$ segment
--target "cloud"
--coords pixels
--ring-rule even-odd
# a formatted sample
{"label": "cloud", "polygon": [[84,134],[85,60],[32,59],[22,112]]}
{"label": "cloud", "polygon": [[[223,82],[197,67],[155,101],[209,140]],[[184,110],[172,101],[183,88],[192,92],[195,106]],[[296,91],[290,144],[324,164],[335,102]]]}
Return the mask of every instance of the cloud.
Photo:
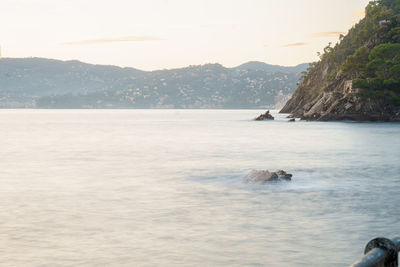
{"label": "cloud", "polygon": [[128,36],[124,37],[114,38],[96,39],[88,40],[74,41],[61,43],[64,45],[80,45],[97,44],[108,43],[129,42],[152,41],[163,40],[163,39],[157,37],[147,36]]}
{"label": "cloud", "polygon": [[307,45],[307,43],[299,42],[295,43],[292,43],[281,46],[284,47],[292,47],[303,46]]}
{"label": "cloud", "polygon": [[318,32],[320,33],[315,33],[310,36],[313,37],[338,37],[342,34],[343,35],[347,34],[344,32]]}

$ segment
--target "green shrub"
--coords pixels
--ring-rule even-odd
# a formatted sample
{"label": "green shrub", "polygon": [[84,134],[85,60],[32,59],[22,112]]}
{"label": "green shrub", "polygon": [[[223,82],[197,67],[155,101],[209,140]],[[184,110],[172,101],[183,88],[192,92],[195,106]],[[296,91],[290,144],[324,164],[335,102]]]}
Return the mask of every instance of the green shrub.
{"label": "green shrub", "polygon": [[396,89],[400,88],[400,82],[398,80],[391,78],[392,79],[384,80],[384,87],[385,89],[394,90],[398,90]]}
{"label": "green shrub", "polygon": [[395,105],[400,106],[400,97],[389,97],[389,99],[388,97],[389,101]]}
{"label": "green shrub", "polygon": [[353,87],[356,88],[368,89],[369,88],[369,84],[367,80],[365,79],[355,79],[353,82]]}
{"label": "green shrub", "polygon": [[369,89],[376,90],[380,90],[384,89],[384,80],[379,78],[374,78],[370,79],[368,83],[369,83]]}
{"label": "green shrub", "polygon": [[385,95],[384,91],[380,91],[368,89],[363,89],[357,94],[362,98],[364,99],[368,98],[372,99],[383,98]]}

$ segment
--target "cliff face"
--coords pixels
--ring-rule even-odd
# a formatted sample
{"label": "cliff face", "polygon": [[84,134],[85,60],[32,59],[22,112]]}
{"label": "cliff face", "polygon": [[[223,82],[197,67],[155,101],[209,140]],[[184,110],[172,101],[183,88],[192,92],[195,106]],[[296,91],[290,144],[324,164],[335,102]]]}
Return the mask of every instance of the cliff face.
{"label": "cliff face", "polygon": [[[300,85],[292,97],[281,110],[280,113],[291,113],[294,117],[306,120],[331,121],[345,120],[364,121],[400,121],[400,107],[383,98],[365,98],[359,95],[362,89],[352,87],[351,80],[348,80],[339,73],[334,81],[327,83],[326,78],[329,68],[328,64],[318,69],[313,75],[309,75]],[[385,93],[397,96],[396,94],[386,89]]]}
{"label": "cliff face", "polygon": [[[398,8],[400,4],[400,0],[389,0],[370,3],[366,10],[367,16],[348,32],[347,36],[341,38],[340,42],[333,47],[329,46],[325,48],[320,61],[312,64],[306,73],[292,97],[282,109],[280,113],[291,113],[295,117],[307,120],[317,120],[321,121],[340,120],[371,121],[400,121],[400,73],[395,66],[399,64],[400,52],[394,52],[392,47],[400,46],[400,36],[393,37],[392,32],[400,32],[400,17]],[[388,60],[387,68],[394,71],[381,74],[384,60]],[[383,46],[388,44],[392,46],[385,50]],[[382,57],[377,62],[376,55]],[[377,54],[375,50],[382,52]]]}

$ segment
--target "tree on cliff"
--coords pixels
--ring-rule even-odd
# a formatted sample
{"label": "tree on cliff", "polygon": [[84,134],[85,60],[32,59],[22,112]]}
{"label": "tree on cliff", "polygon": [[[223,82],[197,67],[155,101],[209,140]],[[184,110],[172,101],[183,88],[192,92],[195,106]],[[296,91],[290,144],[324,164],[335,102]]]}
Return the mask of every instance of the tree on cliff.
{"label": "tree on cliff", "polygon": [[[352,27],[345,36],[340,36],[339,42],[334,45],[329,44],[319,56],[319,61],[312,64],[302,76],[298,89],[282,110],[285,113],[292,113],[311,119],[344,118],[352,112],[361,112],[368,98],[369,104],[373,103],[382,108],[381,117],[390,109],[393,113],[397,108],[393,108],[391,104],[400,105],[400,0],[377,0],[370,1],[365,10],[365,17]],[[346,80],[353,80],[352,88],[361,90],[348,90]],[[395,111],[393,118],[400,119],[400,112]],[[372,107],[366,104],[364,112],[369,112],[367,107]],[[338,94],[325,94],[334,92]],[[345,101],[349,102],[344,106]],[[358,105],[353,104],[359,101]]]}
{"label": "tree on cliff", "polygon": [[322,64],[329,64],[329,74],[326,81],[333,81],[339,71],[347,78],[354,80],[353,87],[369,90],[385,90],[400,91],[400,0],[379,0],[377,1],[371,1],[365,9],[366,13],[365,18],[352,28],[346,36],[341,38],[339,42],[333,47],[329,45],[320,56],[320,61],[311,68],[308,74],[310,74]]}
{"label": "tree on cliff", "polygon": [[369,55],[369,62],[366,66],[370,75],[371,76],[375,76],[382,79],[400,78],[398,70],[400,67],[400,42],[395,44],[382,44],[374,48]]}
{"label": "tree on cliff", "polygon": [[352,55],[348,56],[345,62],[342,67],[343,72],[352,78],[357,78],[362,77],[365,75],[366,69],[366,65],[368,64],[369,52],[368,48],[364,47],[360,47],[362,48],[357,49],[355,53]]}

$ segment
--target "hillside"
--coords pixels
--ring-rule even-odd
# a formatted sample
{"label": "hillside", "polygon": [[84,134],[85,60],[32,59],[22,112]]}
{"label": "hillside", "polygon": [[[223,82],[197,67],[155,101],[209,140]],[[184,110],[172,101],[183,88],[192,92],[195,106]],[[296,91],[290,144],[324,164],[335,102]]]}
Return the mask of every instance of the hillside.
{"label": "hillside", "polygon": [[239,66],[234,68],[234,69],[239,70],[260,70],[269,72],[273,72],[294,73],[300,73],[305,70],[306,70],[309,64],[308,63],[300,64],[296,66],[290,67],[277,65],[273,65],[267,64],[263,62],[254,61],[250,61]]}
{"label": "hillside", "polygon": [[130,68],[123,68],[112,66],[91,65],[77,61],[65,61],[37,58],[14,59],[13,58],[0,59],[0,107],[5,108],[25,107],[36,108],[257,108],[272,107],[287,100],[294,91],[301,72],[306,69],[306,63],[295,67],[286,67],[270,65],[260,62],[252,62],[233,68],[226,68],[218,64],[209,64],[169,70],[163,70],[148,72]]}
{"label": "hillside", "polygon": [[311,64],[309,69],[303,73],[300,85],[294,94],[281,111],[281,113],[292,113],[294,117],[298,117],[308,120],[345,120],[368,121],[400,121],[400,0],[381,0],[368,3],[366,10],[366,17],[348,31],[347,36],[341,36],[340,41],[334,46],[328,45],[320,56],[320,61]]}

